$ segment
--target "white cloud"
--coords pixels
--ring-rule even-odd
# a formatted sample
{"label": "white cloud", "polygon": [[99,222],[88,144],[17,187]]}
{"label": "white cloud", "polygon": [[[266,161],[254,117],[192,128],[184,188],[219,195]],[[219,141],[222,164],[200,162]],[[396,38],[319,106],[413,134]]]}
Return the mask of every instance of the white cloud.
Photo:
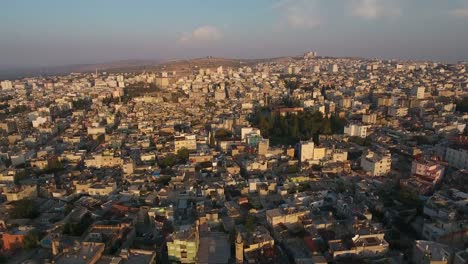
{"label": "white cloud", "polygon": [[273,8],[278,9],[284,22],[291,27],[296,28],[313,28],[319,26],[321,23],[321,18],[318,11],[318,0],[284,0],[274,3]]}
{"label": "white cloud", "polygon": [[457,9],[451,10],[450,13],[453,17],[454,16],[460,18],[468,18],[468,8],[459,8]]}
{"label": "white cloud", "polygon": [[221,39],[222,35],[221,31],[216,27],[207,25],[209,26],[205,26],[199,27],[194,30],[190,33],[183,33],[179,39],[179,41],[184,43],[191,42],[195,41],[200,42],[216,41],[220,39]]}
{"label": "white cloud", "polygon": [[364,19],[371,20],[382,18],[390,18],[397,17],[401,16],[401,9],[394,4],[398,1],[374,0],[350,0],[349,3],[350,3],[348,12],[353,16],[360,17]]}

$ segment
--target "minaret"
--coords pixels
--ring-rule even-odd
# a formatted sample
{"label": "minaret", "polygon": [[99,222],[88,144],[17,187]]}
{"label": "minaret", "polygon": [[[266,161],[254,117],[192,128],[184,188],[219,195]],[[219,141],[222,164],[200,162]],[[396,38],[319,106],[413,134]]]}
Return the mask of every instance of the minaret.
{"label": "minaret", "polygon": [[236,238],[235,244],[236,248],[235,257],[236,255],[236,264],[243,264],[244,262],[244,244],[243,239],[240,233],[241,232],[238,232]]}
{"label": "minaret", "polygon": [[58,255],[60,253],[59,249],[60,243],[57,237],[56,237],[52,239],[52,254],[54,257]]}

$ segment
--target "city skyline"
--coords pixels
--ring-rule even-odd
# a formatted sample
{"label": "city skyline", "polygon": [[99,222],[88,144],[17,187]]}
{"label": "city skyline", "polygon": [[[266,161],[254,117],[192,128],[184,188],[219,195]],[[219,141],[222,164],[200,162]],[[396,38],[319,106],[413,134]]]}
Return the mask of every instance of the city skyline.
{"label": "city skyline", "polygon": [[0,13],[0,30],[3,40],[0,45],[1,69],[99,63],[126,60],[167,60],[210,56],[244,58],[242,59],[298,55],[307,50],[313,49],[326,56],[422,60],[432,60],[450,62],[462,61],[468,59],[468,0],[424,1],[351,0],[347,1],[295,0],[242,2],[196,1],[172,1],[168,3],[153,1],[81,1],[77,2],[20,0],[6,2]]}
{"label": "city skyline", "polygon": [[92,0],[10,0],[1,5],[0,24],[0,263],[77,264],[206,264],[391,263],[398,264],[421,263],[468,264],[468,0],[248,0],[231,1],[209,0]]}

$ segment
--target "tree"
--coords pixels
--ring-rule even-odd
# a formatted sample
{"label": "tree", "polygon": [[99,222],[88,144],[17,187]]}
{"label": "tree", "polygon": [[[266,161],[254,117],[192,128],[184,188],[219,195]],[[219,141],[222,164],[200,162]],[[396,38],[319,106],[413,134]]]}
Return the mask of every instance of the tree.
{"label": "tree", "polygon": [[73,210],[74,206],[71,204],[66,204],[64,207],[64,211],[65,215],[67,215]]}
{"label": "tree", "polygon": [[257,221],[255,217],[256,216],[248,215],[246,221],[245,225],[246,229],[250,232],[253,232],[255,229],[257,222]]}
{"label": "tree", "polygon": [[327,135],[332,134],[332,127],[330,119],[324,119],[323,124],[322,131],[321,131],[322,133]]}
{"label": "tree", "polygon": [[346,186],[345,182],[342,179],[338,179],[336,182],[336,191],[340,193],[344,193],[346,190]]}
{"label": "tree", "polygon": [[228,129],[220,128],[222,129],[218,129],[215,133],[215,138],[227,138],[232,136],[232,135],[231,131],[227,130]]}
{"label": "tree", "polygon": [[90,215],[91,214],[86,214],[78,223],[67,221],[63,227],[62,232],[64,234],[75,236],[81,236],[87,229],[92,223],[93,221]]}
{"label": "tree", "polygon": [[463,113],[467,113],[468,111],[468,96],[467,96],[463,98],[460,102],[456,104],[456,110]]}
{"label": "tree", "polygon": [[174,228],[171,221],[164,221],[162,229],[162,233],[166,235],[169,234],[173,233],[174,232]]}
{"label": "tree", "polygon": [[80,98],[75,101],[72,102],[72,107],[75,109],[79,110],[83,110],[87,108],[92,104],[91,100],[83,98]]}
{"label": "tree", "polygon": [[303,112],[300,112],[296,114],[289,114],[283,116],[276,112],[273,112],[269,109],[261,108],[256,111],[250,119],[251,124],[260,129],[263,137],[269,138],[272,145],[295,145],[298,141],[312,139],[317,140],[319,134],[328,134],[343,133],[344,120],[333,116],[330,118],[326,118],[319,112],[308,109]]}
{"label": "tree", "polygon": [[206,102],[205,105],[205,107],[209,108],[212,107],[216,106],[216,103],[212,102]]}
{"label": "tree", "polygon": [[176,160],[175,155],[171,154],[168,154],[164,159],[159,162],[159,166],[163,168],[171,167],[175,165],[176,164]]}
{"label": "tree", "polygon": [[25,199],[14,202],[12,207],[9,212],[11,218],[16,219],[27,218],[31,219],[36,218],[40,214],[37,207],[35,202],[32,200],[26,199]]}
{"label": "tree", "polygon": [[181,160],[185,162],[188,160],[189,156],[189,150],[186,148],[184,147],[180,149],[177,152],[177,157]]}
{"label": "tree", "polygon": [[295,90],[295,89],[299,88],[299,82],[295,80],[284,80],[285,84],[286,88],[287,88],[291,91]]}
{"label": "tree", "polygon": [[341,118],[338,117],[333,115],[330,119],[331,123],[331,128],[333,132],[334,133],[339,134],[343,134],[344,132],[344,128],[346,121],[345,119]]}
{"label": "tree", "polygon": [[315,165],[312,165],[312,170],[315,171],[321,171],[322,170],[322,166],[317,164],[313,164]]}
{"label": "tree", "polygon": [[23,243],[23,248],[27,250],[33,249],[33,248],[37,247],[39,239],[38,238],[37,234],[34,232],[28,232],[24,238]]}
{"label": "tree", "polygon": [[55,160],[51,160],[47,166],[44,171],[46,173],[55,173],[64,170],[64,164],[56,159]]}
{"label": "tree", "polygon": [[161,176],[157,178],[155,182],[159,184],[166,185],[169,183],[172,177],[170,176]]}

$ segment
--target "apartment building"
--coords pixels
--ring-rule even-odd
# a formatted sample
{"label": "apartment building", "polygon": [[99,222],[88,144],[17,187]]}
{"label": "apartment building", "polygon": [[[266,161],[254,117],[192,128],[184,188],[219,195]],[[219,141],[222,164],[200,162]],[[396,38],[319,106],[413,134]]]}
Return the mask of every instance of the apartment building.
{"label": "apartment building", "polygon": [[362,154],[360,164],[362,169],[367,172],[371,176],[382,176],[390,172],[391,168],[391,154],[388,152],[380,153],[369,150]]}
{"label": "apartment building", "polygon": [[168,238],[167,247],[169,260],[172,261],[182,263],[195,263],[198,250],[199,241],[198,232],[193,228],[186,230],[178,231],[174,233]]}

